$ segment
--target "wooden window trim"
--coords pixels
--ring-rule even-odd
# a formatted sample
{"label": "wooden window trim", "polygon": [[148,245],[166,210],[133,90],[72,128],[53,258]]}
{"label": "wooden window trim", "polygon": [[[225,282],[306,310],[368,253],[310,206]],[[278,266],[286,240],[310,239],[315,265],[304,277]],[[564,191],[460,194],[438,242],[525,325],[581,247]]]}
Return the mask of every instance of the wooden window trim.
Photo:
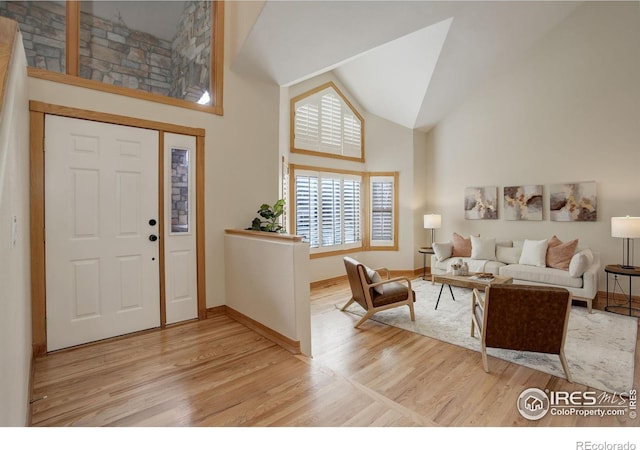
{"label": "wooden window trim", "polygon": [[[326,173],[334,173],[342,175],[351,175],[360,176],[363,181],[363,190],[365,186],[364,185],[365,173],[360,171],[345,170],[305,165],[289,164],[289,189],[290,207],[289,212],[291,224],[291,232],[294,233],[296,228],[296,201],[295,179],[296,171],[312,171]],[[361,230],[362,236],[361,240],[362,246],[347,249],[331,250],[309,254],[310,259],[314,259],[352,253],[361,251],[365,249],[364,220],[366,220],[366,214],[363,214],[363,222],[361,225]]]}
{"label": "wooden window trim", "polygon": [[[330,81],[290,99],[290,152],[312,156],[316,156],[344,160],[359,162],[365,163],[365,122],[364,118],[335,84],[334,82]],[[312,150],[300,149],[295,147],[295,104],[300,101],[317,93],[328,88],[333,88],[336,92],[354,114],[357,116],[361,123],[361,157],[356,157],[345,156]]]}
{"label": "wooden window trim", "polygon": [[[362,251],[398,251],[399,247],[399,172],[370,172],[336,169],[315,166],[291,164],[289,166],[289,212],[291,232],[295,232],[296,222],[296,204],[295,179],[296,171],[312,171],[326,173],[333,173],[345,175],[354,175],[362,177],[362,187],[361,191],[362,201],[362,224],[361,222],[362,244],[360,247],[349,249],[333,250],[315,253],[310,253],[310,259],[321,258],[352,253]],[[393,221],[394,231],[393,237],[394,245],[390,246],[377,246],[371,245],[370,236],[370,218],[371,214],[370,193],[370,177],[394,177],[394,207],[393,211],[394,215]]]}
{"label": "wooden window trim", "polygon": [[215,0],[212,5],[212,39],[210,77],[210,87],[211,105],[202,105],[184,100],[124,87],[111,85],[100,82],[79,77],[79,56],[80,2],[75,0],[67,0],[66,5],[67,10],[66,31],[66,74],[58,73],[32,67],[28,67],[28,73],[29,77],[41,79],[84,88],[180,107],[223,116],[223,78],[224,56],[224,0]]}

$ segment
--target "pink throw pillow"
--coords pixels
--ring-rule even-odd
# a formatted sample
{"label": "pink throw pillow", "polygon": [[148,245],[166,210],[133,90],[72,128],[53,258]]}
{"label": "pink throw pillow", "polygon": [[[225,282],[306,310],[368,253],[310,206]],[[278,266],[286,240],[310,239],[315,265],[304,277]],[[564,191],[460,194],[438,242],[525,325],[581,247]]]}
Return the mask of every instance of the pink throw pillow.
{"label": "pink throw pillow", "polygon": [[578,239],[563,243],[554,235],[549,241],[546,256],[546,265],[549,267],[568,271],[570,263],[578,244]]}
{"label": "pink throw pillow", "polygon": [[471,238],[465,238],[458,234],[454,232],[453,235],[453,248],[451,257],[470,257],[472,248],[471,245]]}

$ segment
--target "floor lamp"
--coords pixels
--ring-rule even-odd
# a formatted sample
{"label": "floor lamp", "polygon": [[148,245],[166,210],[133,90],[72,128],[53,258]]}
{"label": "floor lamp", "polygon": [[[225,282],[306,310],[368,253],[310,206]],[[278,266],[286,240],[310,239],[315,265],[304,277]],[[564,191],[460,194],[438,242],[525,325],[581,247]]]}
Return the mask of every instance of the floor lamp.
{"label": "floor lamp", "polygon": [[431,229],[431,245],[427,248],[432,248],[435,241],[435,229],[441,228],[441,215],[435,214],[428,214],[424,216],[424,229]]}
{"label": "floor lamp", "polygon": [[623,263],[620,268],[627,269],[634,269],[633,260],[634,245],[632,239],[640,238],[640,217],[611,217],[611,233],[612,237],[616,237],[623,238]]}

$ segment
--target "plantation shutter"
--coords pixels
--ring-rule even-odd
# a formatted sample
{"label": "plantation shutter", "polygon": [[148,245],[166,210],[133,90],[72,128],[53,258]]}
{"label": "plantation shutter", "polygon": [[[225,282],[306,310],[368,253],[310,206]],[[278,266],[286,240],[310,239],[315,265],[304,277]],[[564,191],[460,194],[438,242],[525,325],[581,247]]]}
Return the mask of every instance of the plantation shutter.
{"label": "plantation shutter", "polygon": [[341,179],[331,179],[323,178],[321,182],[322,188],[321,196],[322,200],[322,208],[321,212],[322,222],[322,246],[330,246],[342,244],[341,231]]}
{"label": "plantation shutter", "polygon": [[316,151],[336,155],[358,158],[362,158],[362,121],[355,111],[349,106],[334,87],[330,86],[322,90],[294,102],[293,110],[295,111],[293,122],[294,141],[293,145],[294,149]]}
{"label": "plantation shutter", "polygon": [[362,244],[362,207],[362,177],[358,175],[323,172],[318,172],[307,170],[295,170],[293,175],[295,182],[295,195],[292,201],[295,202],[295,234],[303,236],[303,240],[309,243],[313,253],[321,251],[359,248]]}
{"label": "plantation shutter", "polygon": [[295,234],[303,236],[303,241],[309,243],[311,248],[319,247],[318,210],[318,178],[311,176],[303,176],[297,175],[295,178],[295,183],[296,194],[295,198],[296,204],[295,212],[296,220],[296,227]]}
{"label": "plantation shutter", "polygon": [[289,166],[284,156],[282,158],[282,164],[281,168],[282,172],[282,187],[281,185],[282,192],[281,197],[284,201],[284,205],[282,217],[281,222],[282,226],[285,228],[285,232],[290,232],[289,213],[289,203],[290,187]]}
{"label": "plantation shutter", "polygon": [[304,148],[313,147],[312,149],[318,149],[319,137],[319,106],[316,102],[310,102],[298,107],[295,114],[295,136],[297,144]]}
{"label": "plantation shutter", "polygon": [[371,177],[371,237],[372,245],[392,245],[394,240],[394,181],[393,177]]}
{"label": "plantation shutter", "polygon": [[345,113],[343,119],[343,154],[350,156],[358,156],[361,152],[361,121],[354,115]]}
{"label": "plantation shutter", "polygon": [[360,191],[361,184],[359,180],[353,180],[345,179],[343,186],[344,232],[344,243],[353,243],[361,241],[360,232],[360,219],[361,215],[360,198]]}
{"label": "plantation shutter", "polygon": [[322,96],[321,101],[321,142],[326,149],[330,151],[333,148],[341,150],[342,144],[342,110],[339,97],[331,92]]}

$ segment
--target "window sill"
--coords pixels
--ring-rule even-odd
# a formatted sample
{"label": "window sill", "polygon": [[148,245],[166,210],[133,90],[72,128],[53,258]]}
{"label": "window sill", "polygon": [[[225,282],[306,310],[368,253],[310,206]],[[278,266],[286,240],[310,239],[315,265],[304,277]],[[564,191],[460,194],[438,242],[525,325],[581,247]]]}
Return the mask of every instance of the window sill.
{"label": "window sill", "polygon": [[300,149],[293,147],[289,148],[291,153],[303,154],[304,155],[322,157],[350,161],[364,163],[366,159],[363,157],[358,157],[346,156],[319,151],[314,150]]}
{"label": "window sill", "polygon": [[360,252],[364,250],[363,246],[358,247],[346,249],[327,251],[316,253],[310,253],[310,259],[314,259],[334,256],[348,254],[356,252]]}
{"label": "window sill", "polygon": [[364,251],[397,251],[399,246],[395,245],[391,245],[389,246],[370,246]]}

